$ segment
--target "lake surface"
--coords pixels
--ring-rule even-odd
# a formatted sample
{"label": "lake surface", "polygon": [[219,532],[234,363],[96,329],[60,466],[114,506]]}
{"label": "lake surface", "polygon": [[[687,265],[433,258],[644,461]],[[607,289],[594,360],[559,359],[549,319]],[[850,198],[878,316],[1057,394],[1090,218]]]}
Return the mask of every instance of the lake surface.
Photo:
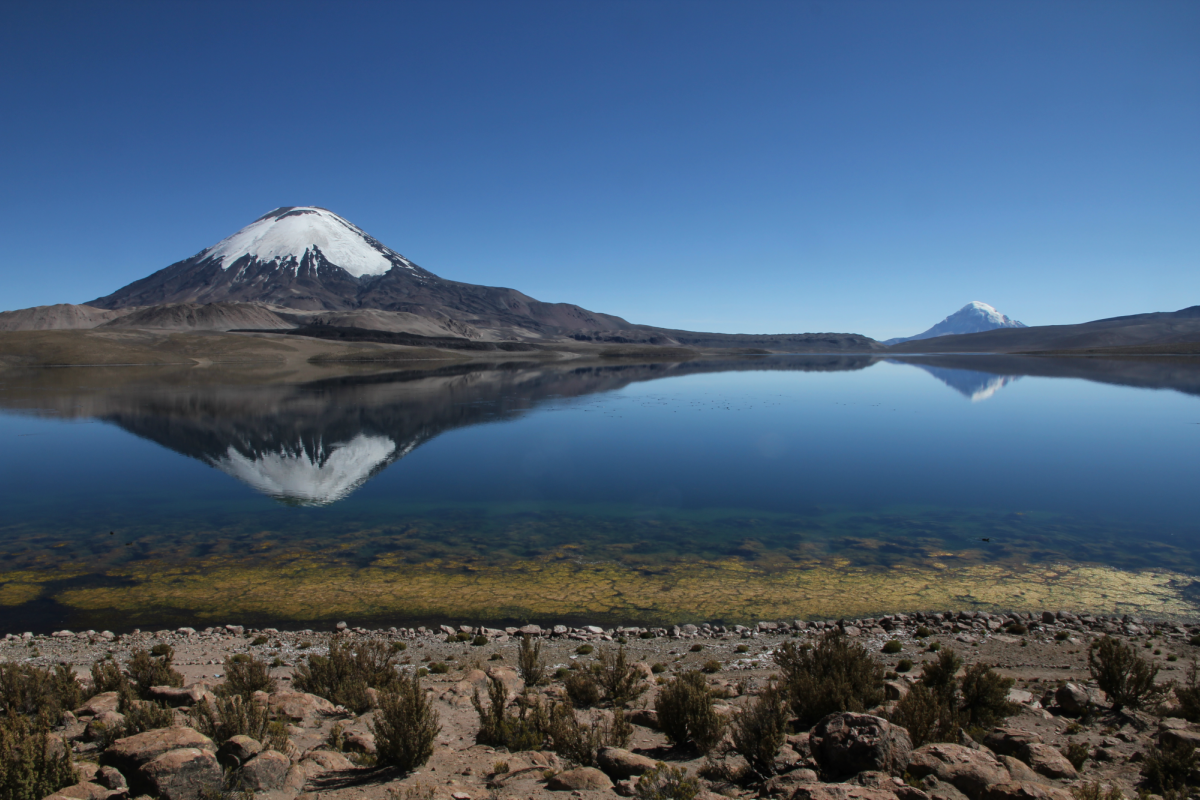
{"label": "lake surface", "polygon": [[267,370],[73,368],[0,375],[0,632],[244,623],[299,628],[345,619],[354,624],[593,622],[602,624],[824,618],[916,609],[1081,609],[1165,617],[1196,614],[1200,571],[1200,365],[1195,359],[1118,360],[964,356],[888,360],[865,356],[765,356],[671,363],[488,364],[321,376],[276,375]]}

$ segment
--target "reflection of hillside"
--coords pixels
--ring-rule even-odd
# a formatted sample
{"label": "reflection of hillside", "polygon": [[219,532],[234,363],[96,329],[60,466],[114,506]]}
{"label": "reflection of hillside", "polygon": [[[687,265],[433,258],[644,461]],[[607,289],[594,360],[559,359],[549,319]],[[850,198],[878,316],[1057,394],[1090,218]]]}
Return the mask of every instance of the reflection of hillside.
{"label": "reflection of hillside", "polygon": [[[431,370],[347,376],[293,385],[128,387],[99,392],[89,386],[38,394],[37,411],[68,417],[91,417],[109,421],[141,437],[208,464],[283,502],[320,506],[344,498],[380,471],[444,431],[518,416],[544,402],[616,390],[639,381],[701,373],[750,370],[823,371],[858,370],[875,362],[862,356],[798,357],[747,358],[648,364],[465,364]],[[11,397],[0,398],[4,405],[25,405]]]}
{"label": "reflection of hillside", "polygon": [[1002,388],[1019,379],[1020,375],[999,375],[973,370],[939,367],[920,362],[910,362],[914,366],[921,368],[972,401],[977,402],[988,399]]}

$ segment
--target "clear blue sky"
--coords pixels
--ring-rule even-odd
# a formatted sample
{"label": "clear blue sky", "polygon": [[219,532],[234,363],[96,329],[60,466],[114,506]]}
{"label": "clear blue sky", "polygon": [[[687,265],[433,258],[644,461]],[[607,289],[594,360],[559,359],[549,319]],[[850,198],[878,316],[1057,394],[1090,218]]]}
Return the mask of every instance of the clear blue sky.
{"label": "clear blue sky", "polygon": [[1029,324],[1063,323],[1200,304],[1200,2],[615,2],[100,2],[6,2],[0,12],[0,309],[92,299],[201,250],[277,206],[311,204],[332,209],[431,271],[456,280],[502,286],[655,325],[727,332],[854,331],[880,338],[917,333],[971,300],[982,300]]}

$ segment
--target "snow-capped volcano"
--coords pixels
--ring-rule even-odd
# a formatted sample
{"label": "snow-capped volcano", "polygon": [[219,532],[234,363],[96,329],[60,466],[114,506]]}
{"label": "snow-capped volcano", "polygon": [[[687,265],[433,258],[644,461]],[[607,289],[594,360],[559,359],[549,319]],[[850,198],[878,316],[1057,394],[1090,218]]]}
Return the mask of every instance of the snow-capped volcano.
{"label": "snow-capped volcano", "polygon": [[475,285],[446,280],[420,267],[337,214],[315,206],[277,208],[237,232],[192,257],[173,264],[87,305],[107,309],[186,303],[261,303],[302,310],[339,311],[374,309],[409,313],[441,320],[450,319],[477,328],[499,329],[520,335],[558,335],[580,331],[616,331],[635,327],[618,317],[590,312],[572,304],[540,302],[513,289]]}
{"label": "snow-capped volcano", "polygon": [[225,270],[238,264],[274,262],[290,266],[293,270],[306,259],[319,254],[325,261],[342,269],[357,278],[369,275],[382,275],[395,266],[418,272],[418,268],[401,255],[385,247],[356,226],[326,209],[315,207],[277,208],[216,245],[201,252],[196,258],[217,260]]}
{"label": "snow-capped volcano", "polygon": [[979,301],[973,301],[924,332],[910,337],[903,337],[886,340],[882,344],[891,345],[908,341],[927,339],[947,335],[974,333],[1001,328],[1023,328],[1027,326],[1002,314],[990,305]]}

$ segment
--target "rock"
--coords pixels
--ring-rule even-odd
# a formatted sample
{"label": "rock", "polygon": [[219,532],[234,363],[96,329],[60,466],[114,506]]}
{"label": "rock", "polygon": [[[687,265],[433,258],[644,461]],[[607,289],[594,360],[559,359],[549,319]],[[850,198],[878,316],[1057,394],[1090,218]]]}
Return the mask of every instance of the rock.
{"label": "rock", "polygon": [[1165,729],[1160,732],[1159,737],[1160,743],[1164,745],[1172,745],[1185,744],[1195,746],[1200,748],[1200,732],[1183,729]]}
{"label": "rock", "polygon": [[85,741],[93,742],[101,740],[106,733],[119,730],[125,724],[125,716],[117,712],[105,711],[91,718],[84,730],[83,737]]}
{"label": "rock", "polygon": [[921,782],[922,787],[931,800],[968,800],[968,798],[956,788],[952,784],[941,781],[934,775],[928,775]]}
{"label": "rock", "polygon": [[897,701],[902,699],[908,694],[910,687],[907,681],[898,681],[888,681],[884,684],[886,700],[893,701]]}
{"label": "rock", "polygon": [[377,753],[376,741],[374,735],[368,731],[351,731],[346,733],[345,738],[345,748],[350,751],[355,752],[373,755]]}
{"label": "rock", "polygon": [[543,632],[540,626],[533,624],[529,624],[518,629],[518,633],[522,635],[539,636]]}
{"label": "rock", "polygon": [[1091,706],[1091,700],[1086,690],[1074,683],[1067,683],[1055,692],[1055,701],[1059,708],[1066,714],[1076,716],[1085,714]]}
{"label": "rock", "polygon": [[111,791],[105,787],[95,783],[83,781],[61,789],[49,797],[58,798],[69,798],[73,800],[102,800]]}
{"label": "rock", "polygon": [[911,741],[906,730],[879,717],[858,713],[845,712],[828,715],[811,730],[809,745],[812,753],[824,772],[839,775],[849,775],[868,770],[880,771],[892,774],[901,774],[910,761]]}
{"label": "rock", "polygon": [[861,629],[855,626],[848,625],[843,628],[844,634],[849,637],[858,637],[861,633]]}
{"label": "rock", "polygon": [[303,724],[311,724],[321,716],[335,714],[336,710],[334,705],[323,698],[303,692],[293,691],[282,691],[271,694],[269,700],[269,707],[275,714]]}
{"label": "rock", "polygon": [[153,730],[116,740],[100,757],[101,765],[114,767],[122,772],[127,778],[132,775],[142,766],[170,751],[181,749],[199,749],[215,753],[216,747],[211,739],[190,728],[182,727],[171,727]]}
{"label": "rock", "polygon": [[242,735],[234,735],[217,750],[218,761],[224,766],[234,769],[238,768],[250,760],[263,749],[261,744],[250,737]]}
{"label": "rock", "polygon": [[764,784],[764,794],[773,797],[782,797],[789,796],[796,787],[802,784],[820,783],[819,777],[814,770],[802,768],[772,777]]}
{"label": "rock", "polygon": [[521,694],[524,688],[524,682],[513,668],[493,666],[486,670],[486,676],[489,678],[500,680],[507,690],[510,697],[515,697]]}
{"label": "rock", "polygon": [[811,783],[798,785],[791,795],[791,800],[897,800],[897,795],[893,791],[866,787],[852,784]]}
{"label": "rock", "polygon": [[1009,782],[991,786],[980,800],[1074,800],[1074,796],[1067,790],[1039,783],[1027,782]]}
{"label": "rock", "polygon": [[919,779],[932,774],[940,780],[951,784],[971,800],[980,800],[989,786],[1011,781],[1008,770],[987,750],[975,750],[955,744],[937,743],[922,746],[913,752],[908,767],[909,773]]}
{"label": "rock", "polygon": [[1013,782],[1020,782],[1024,781],[1037,782],[1041,782],[1044,780],[1024,762],[1015,757],[1007,755],[1003,755],[998,758],[1008,771]]}
{"label": "rock", "polygon": [[303,760],[311,761],[321,766],[324,771],[337,771],[354,769],[355,765],[341,753],[317,750],[308,752],[305,756]]}
{"label": "rock", "polygon": [[111,790],[118,791],[128,791],[128,786],[127,781],[120,771],[112,767],[105,766],[98,768],[94,781]]}
{"label": "rock", "polygon": [[613,780],[620,780],[632,778],[655,768],[658,763],[654,760],[621,748],[611,747],[600,748],[597,757],[597,766]]}
{"label": "rock", "polygon": [[98,783],[97,777],[100,769],[98,765],[91,762],[75,762],[74,766],[81,782],[91,782]]}
{"label": "rock", "polygon": [[545,787],[552,791],[568,791],[607,790],[613,788],[613,783],[606,774],[598,769],[587,767],[582,767],[560,773],[550,778]]}
{"label": "rock", "polygon": [[1011,702],[1023,705],[1028,705],[1034,701],[1034,697],[1031,692],[1014,688],[1009,690],[1007,694],[1007,700]]}
{"label": "rock", "polygon": [[200,800],[220,791],[222,782],[222,770],[211,750],[187,747],[164,753],[140,768],[139,776],[145,783],[150,792],[162,800]]}
{"label": "rock", "polygon": [[983,744],[999,755],[1016,755],[1025,745],[1043,742],[1042,738],[1035,733],[1030,732],[1015,728],[997,727],[984,737]]}
{"label": "rock", "polygon": [[1060,751],[1049,744],[1039,743],[1031,743],[1022,747],[1017,756],[1031,767],[1037,773],[1053,779],[1073,780],[1078,777],[1078,772]]}
{"label": "rock", "polygon": [[659,726],[657,712],[652,709],[635,709],[628,714],[627,718],[630,723],[655,730],[658,730]]}
{"label": "rock", "polygon": [[270,791],[282,789],[289,770],[291,766],[290,760],[283,754],[272,750],[268,750],[258,754],[244,764],[241,771],[241,783],[243,788],[255,791]]}
{"label": "rock", "polygon": [[194,684],[187,687],[157,686],[151,687],[149,691],[150,699],[163,703],[171,707],[189,706],[197,704],[204,699],[208,699],[210,703],[214,701],[215,697],[205,684]]}
{"label": "rock", "polygon": [[105,712],[117,712],[119,707],[119,696],[117,692],[104,692],[93,697],[86,703],[74,711],[76,717],[91,716],[95,716]]}

